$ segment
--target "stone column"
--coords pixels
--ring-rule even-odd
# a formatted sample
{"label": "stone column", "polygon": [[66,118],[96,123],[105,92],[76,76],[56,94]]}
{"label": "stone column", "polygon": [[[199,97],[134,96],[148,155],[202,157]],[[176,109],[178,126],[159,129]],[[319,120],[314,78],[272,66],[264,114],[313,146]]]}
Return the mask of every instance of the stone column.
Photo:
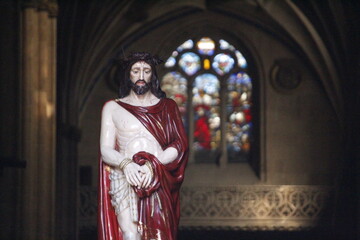
{"label": "stone column", "polygon": [[22,153],[27,165],[23,177],[23,239],[54,239],[55,216],[54,212],[55,206],[55,144],[56,136],[55,132],[56,80],[56,20],[51,13],[50,3],[45,2],[35,4],[25,5],[22,14],[23,23],[22,26],[22,52],[23,56],[22,69],[22,114],[23,118],[22,125],[23,129],[22,146]]}
{"label": "stone column", "polygon": [[[37,53],[39,48],[38,44],[39,40],[39,28],[37,10],[33,8],[28,8],[23,10],[23,27],[22,31],[23,47],[23,60],[22,67],[23,71],[22,82],[22,91],[23,101],[22,106],[23,124],[22,122],[23,132],[22,142],[23,157],[27,164],[24,174],[23,188],[24,188],[23,200],[24,226],[24,236],[34,236],[37,231],[37,224],[38,220],[37,214],[38,210],[37,183],[38,170],[37,166],[38,150],[38,107],[38,96],[36,92],[39,86],[38,79],[39,61]],[[30,222],[34,223],[32,226]]]}

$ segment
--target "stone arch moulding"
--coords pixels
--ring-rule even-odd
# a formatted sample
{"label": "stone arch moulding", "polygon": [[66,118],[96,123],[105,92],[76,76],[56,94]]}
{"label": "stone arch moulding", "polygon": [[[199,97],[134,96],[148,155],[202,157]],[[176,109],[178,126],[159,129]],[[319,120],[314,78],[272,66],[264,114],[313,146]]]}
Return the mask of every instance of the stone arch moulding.
{"label": "stone arch moulding", "polygon": [[[257,75],[254,75],[254,80],[259,82],[259,86],[260,124],[260,132],[264,134],[265,130],[265,106],[264,102],[265,94],[265,84],[261,80],[265,80],[269,77],[265,72],[262,60],[256,50],[256,48],[240,29],[243,29],[238,26],[236,31],[232,31],[232,27],[235,24],[245,25],[250,26],[249,21],[243,21],[239,18],[231,17],[223,15],[220,16],[208,11],[209,17],[200,11],[192,9],[180,17],[165,16],[143,24],[129,27],[129,31],[119,39],[116,42],[112,47],[115,51],[113,57],[122,53],[121,45],[126,53],[135,50],[149,51],[159,55],[164,58],[170,55],[172,50],[189,38],[207,35],[210,37],[222,37],[239,49],[248,51],[244,53],[247,57],[257,67]],[[270,228],[263,229],[286,229],[286,227],[297,228],[312,225],[313,215],[305,216],[305,223],[301,223],[304,217],[294,216],[294,223],[290,226],[284,226],[283,219],[277,219],[279,226],[272,224]],[[253,199],[264,199],[261,194],[267,194],[272,201],[272,196],[282,194],[285,188],[276,186],[264,190],[261,186],[258,197],[253,194],[251,199],[247,196],[242,197],[246,203],[253,204]],[[195,223],[194,219],[200,216],[193,216],[190,211],[188,216],[183,216],[186,221],[182,226],[189,227],[209,226],[209,215]],[[197,194],[200,189],[184,188],[185,197],[190,196],[188,199],[197,199],[192,197],[193,193]],[[262,163],[261,180],[266,182],[266,161],[262,153]],[[265,154],[265,139],[263,135],[260,135],[260,152]],[[268,223],[274,223],[272,216],[266,216],[260,212],[259,217],[265,219]],[[238,225],[242,216],[235,221],[232,215],[229,224],[227,222],[225,228],[234,223]],[[259,219],[254,219],[255,224],[246,222],[246,227],[253,226],[263,228],[263,225],[257,225]],[[186,207],[191,206],[192,202],[186,202],[186,198],[182,207],[186,215]],[[218,222],[224,222],[221,215],[219,218],[215,217],[214,222],[214,226],[218,226]],[[233,22],[228,26],[219,25],[224,21]],[[240,189],[230,189],[229,192],[241,192],[244,190]],[[323,192],[323,188],[315,189],[316,194]],[[250,192],[256,192],[255,186],[250,186]],[[304,191],[312,193],[313,189],[304,188]],[[288,193],[293,195],[294,190],[290,188]],[[218,187],[208,193],[218,192]],[[204,206],[198,202],[194,202],[198,206]],[[248,192],[247,185],[243,188]],[[231,213],[237,210],[230,209]],[[288,205],[285,201],[283,206]],[[229,191],[225,188],[223,192]],[[319,205],[319,210],[323,206]],[[284,197],[287,194],[285,190]],[[286,196],[282,199],[288,199]],[[309,198],[313,199],[310,194]],[[257,29],[261,31],[265,29]],[[238,203],[237,207],[241,206]],[[185,18],[191,16],[189,19]],[[301,196],[305,195],[301,193]]]}
{"label": "stone arch moulding", "polygon": [[334,59],[331,58],[331,55],[318,31],[306,16],[296,4],[289,0],[283,1],[269,1],[259,0],[258,3],[260,8],[267,12],[273,21],[277,22],[285,32],[289,35],[290,39],[298,45],[304,55],[309,60],[320,80],[338,119],[340,126],[343,127],[343,110],[343,98],[339,82],[339,74],[335,66]]}
{"label": "stone arch moulding", "polygon": [[[296,42],[291,37],[287,31],[279,27],[278,23],[268,16],[264,16],[264,11],[255,11],[253,16],[241,9],[235,13],[233,9],[220,6],[210,9],[203,9],[193,6],[189,6],[175,10],[163,11],[155,17],[154,15],[145,21],[134,23],[128,26],[126,31],[118,39],[108,35],[99,37],[104,41],[114,40],[113,44],[107,44],[105,49],[100,53],[106,52],[111,54],[98,65],[96,70],[99,74],[93,76],[85,75],[84,79],[89,76],[86,91],[81,97],[80,102],[80,112],[84,112],[84,108],[86,108],[88,98],[91,94],[97,82],[105,77],[105,73],[111,64],[108,64],[109,58],[115,58],[122,55],[122,50],[126,53],[136,50],[148,51],[159,55],[160,57],[165,58],[170,55],[172,50],[189,38],[208,35],[215,38],[224,38],[243,52],[249,61],[256,67],[256,71],[251,71],[254,77],[254,81],[258,83],[259,94],[258,98],[259,106],[259,131],[261,166],[260,175],[261,181],[266,181],[266,162],[265,157],[266,147],[264,134],[266,129],[265,116],[265,82],[269,76],[266,72],[265,67],[256,46],[248,38],[246,31],[253,30],[262,32],[282,43],[286,46],[291,47],[297,46]],[[297,54],[303,57],[302,50],[298,50]],[[96,54],[92,59],[98,59]],[[161,76],[161,68],[159,72]]]}

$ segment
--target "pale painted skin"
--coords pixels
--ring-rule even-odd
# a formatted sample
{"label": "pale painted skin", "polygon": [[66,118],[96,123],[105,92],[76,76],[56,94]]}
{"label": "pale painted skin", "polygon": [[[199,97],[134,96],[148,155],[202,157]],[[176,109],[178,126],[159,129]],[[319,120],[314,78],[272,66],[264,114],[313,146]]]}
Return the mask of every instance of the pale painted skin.
{"label": "pale painted skin", "polygon": [[[101,153],[103,161],[121,171],[118,167],[122,160],[126,158],[131,158],[136,152],[145,151],[150,153],[157,157],[159,161],[165,165],[175,160],[178,155],[177,149],[170,147],[163,150],[151,133],[140,123],[138,119],[114,101],[110,101],[105,104],[102,113],[101,130],[100,143]],[[147,188],[151,182],[151,173],[148,167],[144,165],[140,166],[135,163],[130,163],[123,171],[129,184],[141,188]],[[133,239],[140,240],[141,236],[137,231],[137,223],[132,221],[129,208],[127,208],[117,215],[119,225],[123,233],[124,240],[128,240]],[[149,91],[142,95],[138,95],[131,90],[127,97],[120,99],[120,101],[136,106],[150,106],[158,103],[160,100]],[[151,66],[143,61],[139,61],[132,65],[130,72],[130,80],[134,83],[141,78],[149,83],[152,75]],[[114,149],[117,141],[120,147],[119,152]]]}

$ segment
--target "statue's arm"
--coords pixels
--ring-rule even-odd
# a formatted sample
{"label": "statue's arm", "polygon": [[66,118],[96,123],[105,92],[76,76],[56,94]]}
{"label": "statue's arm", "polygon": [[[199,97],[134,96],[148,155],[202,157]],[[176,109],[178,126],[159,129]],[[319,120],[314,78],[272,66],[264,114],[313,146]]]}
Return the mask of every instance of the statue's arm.
{"label": "statue's arm", "polygon": [[106,163],[112,166],[119,166],[120,162],[125,158],[115,149],[116,139],[115,135],[116,129],[112,118],[112,114],[116,107],[115,102],[110,101],[105,104],[102,111],[101,127],[100,140],[100,148],[102,160]]}
{"label": "statue's arm", "polygon": [[178,156],[178,150],[176,148],[172,147],[168,147],[168,148],[164,150],[164,151],[160,153],[158,159],[161,163],[165,165],[170,163],[175,160]]}
{"label": "statue's arm", "polygon": [[[110,165],[115,166],[120,166],[120,163],[124,161],[129,161],[115,149],[116,139],[115,132],[116,134],[116,129],[115,125],[113,121],[113,117],[112,115],[117,106],[117,103],[110,101],[105,104],[102,111],[101,129],[100,140],[100,146],[101,156],[104,162]],[[123,170],[127,180],[132,186],[141,186],[143,180],[139,172],[141,169],[139,165],[131,161],[123,165]]]}
{"label": "statue's arm", "polygon": [[180,153],[179,154],[179,149],[175,148],[181,145],[181,140],[179,134],[184,134],[183,124],[181,119],[181,115],[177,106],[175,102],[173,100],[170,104],[171,108],[171,114],[169,116],[170,121],[172,121],[167,124],[172,124],[176,125],[177,131],[173,132],[175,138],[173,143],[161,153],[160,153],[158,158],[161,163],[165,165],[170,163],[177,159]]}

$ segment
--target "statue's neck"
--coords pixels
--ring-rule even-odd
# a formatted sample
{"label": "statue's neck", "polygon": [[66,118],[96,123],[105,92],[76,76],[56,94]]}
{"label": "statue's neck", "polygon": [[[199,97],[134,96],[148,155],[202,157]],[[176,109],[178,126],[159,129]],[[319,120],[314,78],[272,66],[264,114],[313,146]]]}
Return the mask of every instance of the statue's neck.
{"label": "statue's neck", "polygon": [[131,105],[136,106],[140,106],[145,107],[154,105],[159,102],[159,99],[149,91],[142,95],[140,95],[136,94],[133,90],[131,90],[129,95],[126,97],[122,99],[122,101]]}

